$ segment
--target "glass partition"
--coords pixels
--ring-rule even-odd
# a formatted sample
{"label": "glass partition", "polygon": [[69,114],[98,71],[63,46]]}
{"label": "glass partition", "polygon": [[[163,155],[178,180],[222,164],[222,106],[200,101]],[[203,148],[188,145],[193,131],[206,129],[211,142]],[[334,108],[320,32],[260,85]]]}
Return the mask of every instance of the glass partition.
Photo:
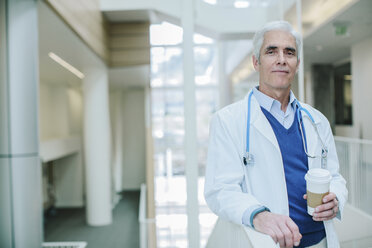
{"label": "glass partition", "polygon": [[[187,236],[187,225],[186,204],[187,196],[186,187],[184,141],[185,136],[184,119],[183,74],[182,45],[182,29],[169,23],[164,23],[160,25],[152,25],[150,34],[152,46],[151,51],[151,81],[152,103],[152,120],[154,144],[155,184],[155,194],[157,239],[158,247],[188,247]],[[199,176],[198,183],[198,196],[200,209],[199,213],[201,246],[204,247],[215,222],[216,218],[210,211],[206,205],[203,196],[204,176],[206,161],[210,118],[217,108],[218,92],[216,77],[216,50],[212,39],[196,34],[194,38],[195,47],[194,48],[197,119],[198,155]]]}

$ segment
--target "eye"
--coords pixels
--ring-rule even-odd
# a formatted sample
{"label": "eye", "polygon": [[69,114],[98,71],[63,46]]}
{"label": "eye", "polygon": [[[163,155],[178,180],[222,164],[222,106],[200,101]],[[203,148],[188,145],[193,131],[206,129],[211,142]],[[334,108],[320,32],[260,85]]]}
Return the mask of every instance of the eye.
{"label": "eye", "polygon": [[286,53],[286,54],[290,56],[294,56],[295,54],[295,52],[291,50],[287,50]]}

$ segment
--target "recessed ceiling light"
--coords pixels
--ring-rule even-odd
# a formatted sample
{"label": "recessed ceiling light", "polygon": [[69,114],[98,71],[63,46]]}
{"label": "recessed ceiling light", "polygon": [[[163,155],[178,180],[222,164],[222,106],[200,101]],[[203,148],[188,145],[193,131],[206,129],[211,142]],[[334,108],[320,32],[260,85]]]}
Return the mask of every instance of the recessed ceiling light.
{"label": "recessed ceiling light", "polygon": [[66,69],[68,70],[79,78],[82,79],[86,76],[85,75],[73,66],[64,60],[54,53],[52,52],[50,52],[48,53],[49,57],[62,66]]}
{"label": "recessed ceiling light", "polygon": [[212,5],[216,5],[217,1],[218,0],[203,0],[204,2]]}
{"label": "recessed ceiling light", "polygon": [[235,1],[234,3],[234,7],[237,8],[248,8],[250,5],[251,4],[247,1],[242,1],[238,0],[240,1]]}

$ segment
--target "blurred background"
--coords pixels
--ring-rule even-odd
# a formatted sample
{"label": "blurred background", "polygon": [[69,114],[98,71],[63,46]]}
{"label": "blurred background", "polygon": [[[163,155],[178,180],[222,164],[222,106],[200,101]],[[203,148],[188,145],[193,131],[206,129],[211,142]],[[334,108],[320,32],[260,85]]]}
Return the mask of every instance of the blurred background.
{"label": "blurred background", "polygon": [[301,66],[292,87],[297,98],[317,108],[329,119],[335,138],[342,175],[348,180],[349,198],[343,221],[336,224],[342,248],[372,246],[372,183],[369,179],[372,174],[372,117],[370,113],[372,86],[372,1],[368,0],[77,0],[0,0],[0,247],[99,247],[206,247],[217,218],[205,204],[203,192],[210,119],[217,110],[244,97],[250,89],[258,84],[258,76],[251,63],[253,34],[268,21],[287,20],[303,35]]}

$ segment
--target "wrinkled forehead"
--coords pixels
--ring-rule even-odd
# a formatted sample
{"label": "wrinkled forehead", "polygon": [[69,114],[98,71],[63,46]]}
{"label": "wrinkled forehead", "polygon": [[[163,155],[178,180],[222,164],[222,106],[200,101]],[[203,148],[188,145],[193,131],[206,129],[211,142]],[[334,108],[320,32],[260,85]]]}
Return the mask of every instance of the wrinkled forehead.
{"label": "wrinkled forehead", "polygon": [[285,30],[271,30],[267,32],[266,32],[263,37],[263,42],[260,51],[264,50],[268,47],[276,47],[284,49],[287,48],[292,48],[296,50],[297,50],[295,37],[289,32]]}

